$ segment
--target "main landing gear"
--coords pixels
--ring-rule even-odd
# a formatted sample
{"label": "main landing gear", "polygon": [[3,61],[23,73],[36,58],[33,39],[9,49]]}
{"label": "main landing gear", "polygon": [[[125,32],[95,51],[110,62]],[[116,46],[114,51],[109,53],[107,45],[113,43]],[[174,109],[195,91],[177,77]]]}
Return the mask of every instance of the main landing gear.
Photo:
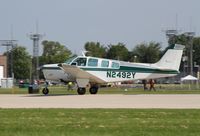
{"label": "main landing gear", "polygon": [[86,87],[89,83],[90,85],[90,89],[89,90],[90,94],[97,94],[98,90],[98,85],[95,83],[89,82],[89,79],[86,79],[82,78],[84,79],[79,78],[77,79],[76,80],[78,87],[77,91],[79,95],[84,95],[86,92]]}
{"label": "main landing gear", "polygon": [[98,87],[96,86],[94,86],[89,89],[90,94],[97,94],[98,90]]}
{"label": "main landing gear", "polygon": [[80,95],[84,95],[86,92],[86,88],[79,87],[77,90],[77,93]]}
{"label": "main landing gear", "polygon": [[[90,94],[97,94],[98,90],[98,87],[96,86],[92,86],[92,88],[91,86],[89,90]],[[84,95],[86,92],[86,88],[82,87],[80,87],[77,89],[77,93],[80,95]]]}

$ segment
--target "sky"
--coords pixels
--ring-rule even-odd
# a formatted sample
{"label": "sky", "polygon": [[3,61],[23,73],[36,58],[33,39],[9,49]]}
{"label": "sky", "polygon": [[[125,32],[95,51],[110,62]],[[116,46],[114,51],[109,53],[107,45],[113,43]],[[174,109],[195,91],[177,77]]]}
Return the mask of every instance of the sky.
{"label": "sky", "polygon": [[[38,24],[38,29],[39,33],[44,35],[41,41],[44,40],[48,40],[57,41],[64,45],[74,53],[79,54],[84,48],[84,44],[88,41],[100,42],[102,44],[106,46],[110,44],[116,44],[120,42],[124,43],[129,50],[131,50],[138,44],[145,42],[147,43],[151,41],[160,42],[163,48],[167,47],[167,41],[164,30],[169,29],[177,29],[181,31],[179,32],[194,31],[198,37],[200,33],[200,7],[199,9],[200,1],[198,0],[0,0],[0,15],[1,19],[0,24],[0,40],[9,39],[13,39],[17,40],[18,45],[25,46],[32,55],[32,42],[27,35],[36,32],[36,24]],[[5,47],[0,47],[0,54],[5,51]],[[40,55],[42,51],[42,47],[40,44]]]}

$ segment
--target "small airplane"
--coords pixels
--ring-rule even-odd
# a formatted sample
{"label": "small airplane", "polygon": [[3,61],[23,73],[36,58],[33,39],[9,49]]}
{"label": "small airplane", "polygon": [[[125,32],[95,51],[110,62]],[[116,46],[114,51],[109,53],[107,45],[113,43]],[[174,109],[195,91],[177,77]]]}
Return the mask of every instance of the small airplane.
{"label": "small airplane", "polygon": [[[102,84],[114,82],[118,82],[134,80],[153,79],[161,78],[166,77],[170,77],[174,76],[178,74],[184,47],[183,45],[175,44],[174,49],[168,49],[167,51],[158,62],[152,64],[146,63],[135,63],[115,60],[86,56],[84,54],[81,56],[76,56],[69,59],[64,63],[58,64],[54,64],[44,65],[42,69],[46,80],[50,80],[68,82],[76,82],[78,87],[77,92],[80,96],[86,93],[86,85],[90,84],[89,92],[92,94],[96,94],[98,92],[98,88],[99,84]],[[46,86],[43,90],[44,95],[50,93]]]}

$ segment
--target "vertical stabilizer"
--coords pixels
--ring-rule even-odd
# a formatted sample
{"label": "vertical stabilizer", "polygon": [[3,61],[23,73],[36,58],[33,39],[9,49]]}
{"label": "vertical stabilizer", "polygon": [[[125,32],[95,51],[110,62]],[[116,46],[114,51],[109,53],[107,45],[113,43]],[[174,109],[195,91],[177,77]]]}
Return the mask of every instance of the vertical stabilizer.
{"label": "vertical stabilizer", "polygon": [[174,49],[168,49],[167,51],[160,60],[156,63],[155,64],[156,66],[161,67],[165,69],[170,69],[179,71],[179,69],[180,65],[183,52],[184,46],[179,44],[175,44]]}

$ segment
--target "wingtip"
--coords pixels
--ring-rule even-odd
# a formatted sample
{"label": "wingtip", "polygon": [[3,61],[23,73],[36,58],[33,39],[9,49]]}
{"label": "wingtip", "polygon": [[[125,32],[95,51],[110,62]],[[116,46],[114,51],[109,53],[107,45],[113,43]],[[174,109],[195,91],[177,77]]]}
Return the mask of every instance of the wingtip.
{"label": "wingtip", "polygon": [[59,63],[58,66],[61,67],[62,67],[62,63]]}

